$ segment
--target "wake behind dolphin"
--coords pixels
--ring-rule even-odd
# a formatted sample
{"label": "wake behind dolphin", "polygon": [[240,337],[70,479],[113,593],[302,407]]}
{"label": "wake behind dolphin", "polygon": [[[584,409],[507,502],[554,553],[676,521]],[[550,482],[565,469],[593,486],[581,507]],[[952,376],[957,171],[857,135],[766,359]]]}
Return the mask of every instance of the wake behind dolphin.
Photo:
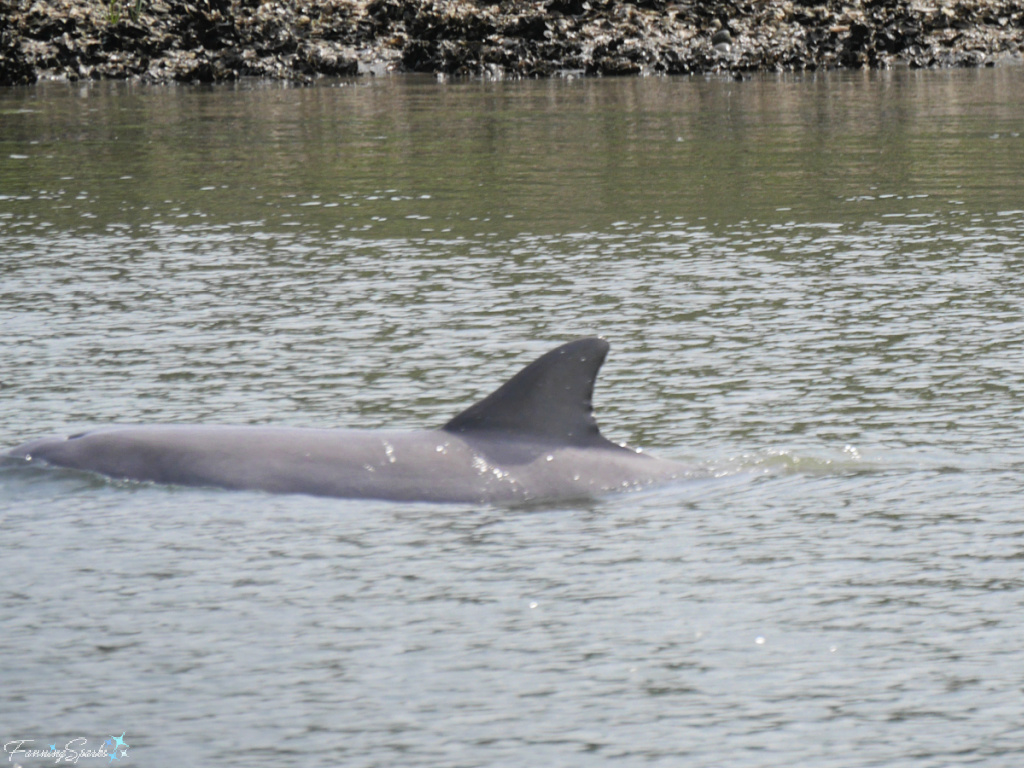
{"label": "wake behind dolphin", "polygon": [[592,395],[596,376],[610,348],[605,340],[590,336],[564,344],[535,360],[487,397],[461,412],[441,428],[415,431],[324,429],[249,426],[122,426],[90,431],[68,437],[48,437],[26,443],[7,453],[7,458],[97,473],[113,478],[166,484],[350,498],[370,498],[403,501],[513,503],[590,497],[605,492],[638,488],[687,476],[690,468],[680,463],[654,458],[604,439],[592,414]]}

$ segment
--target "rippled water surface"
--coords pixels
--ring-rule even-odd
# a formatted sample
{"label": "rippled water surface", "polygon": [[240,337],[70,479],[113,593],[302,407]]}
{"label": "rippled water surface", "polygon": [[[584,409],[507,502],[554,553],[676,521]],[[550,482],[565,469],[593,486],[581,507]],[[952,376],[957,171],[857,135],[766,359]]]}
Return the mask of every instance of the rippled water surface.
{"label": "rippled water surface", "polygon": [[[660,490],[527,509],[347,501],[122,484],[70,473],[0,468],[0,739],[46,750],[85,737],[90,749],[123,732],[129,760],[145,766],[779,766],[1018,766],[1024,763],[1024,268],[1024,74],[1022,70],[826,75],[740,82],[674,79],[484,83],[407,79],[328,83],[307,90],[253,85],[216,89],[51,84],[0,92],[0,445],[114,421],[414,427],[438,425],[552,345],[595,332],[613,343],[594,401],[606,435],[708,468],[712,477]],[[55,761],[14,755],[26,767]]]}

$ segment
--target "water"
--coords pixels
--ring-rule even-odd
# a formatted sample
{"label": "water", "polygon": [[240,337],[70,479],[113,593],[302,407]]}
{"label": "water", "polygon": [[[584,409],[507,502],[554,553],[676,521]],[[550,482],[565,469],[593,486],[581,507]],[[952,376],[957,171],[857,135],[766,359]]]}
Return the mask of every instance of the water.
{"label": "water", "polygon": [[44,748],[84,737],[90,749],[123,732],[130,760],[149,766],[624,765],[752,766],[1018,766],[1024,757],[1024,610],[1021,413],[1024,402],[1024,200],[1023,71],[852,73],[736,82],[678,79],[439,84],[426,79],[343,82],[305,90],[243,84],[238,90],[54,84],[0,93],[0,443],[110,422],[203,422],[410,427],[439,424],[549,347],[583,333],[603,333],[614,345],[596,394],[597,415],[608,436],[707,467],[715,477],[671,488],[533,509],[393,504],[152,487],[55,472],[0,471],[0,738]]}

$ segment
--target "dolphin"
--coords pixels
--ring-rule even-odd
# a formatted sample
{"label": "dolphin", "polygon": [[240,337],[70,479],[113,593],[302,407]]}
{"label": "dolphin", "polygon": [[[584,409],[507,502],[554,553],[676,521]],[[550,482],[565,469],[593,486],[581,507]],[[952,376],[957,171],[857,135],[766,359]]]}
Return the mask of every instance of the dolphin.
{"label": "dolphin", "polygon": [[639,488],[693,475],[691,468],[681,463],[656,458],[604,439],[592,414],[592,395],[596,377],[609,349],[608,342],[596,336],[567,342],[533,361],[491,394],[455,416],[442,427],[415,431],[200,425],[117,426],[27,442],[6,453],[7,459],[97,473],[111,478],[174,485],[401,501],[511,504],[586,498],[608,492]]}

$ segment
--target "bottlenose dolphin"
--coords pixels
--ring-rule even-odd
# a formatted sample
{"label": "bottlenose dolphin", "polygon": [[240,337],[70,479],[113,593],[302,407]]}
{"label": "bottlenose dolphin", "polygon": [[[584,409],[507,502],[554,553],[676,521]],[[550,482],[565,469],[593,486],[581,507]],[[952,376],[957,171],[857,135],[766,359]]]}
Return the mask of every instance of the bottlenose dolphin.
{"label": "bottlenose dolphin", "polygon": [[609,491],[632,489],[687,476],[691,471],[681,463],[654,458],[604,439],[591,412],[594,381],[610,347],[604,339],[592,337],[569,342],[536,359],[487,397],[463,411],[440,428],[415,431],[294,428],[251,426],[123,426],[31,441],[8,452],[7,458],[99,473],[112,478],[187,486],[203,486],[349,498],[371,498],[404,501],[514,503],[589,497]]}

